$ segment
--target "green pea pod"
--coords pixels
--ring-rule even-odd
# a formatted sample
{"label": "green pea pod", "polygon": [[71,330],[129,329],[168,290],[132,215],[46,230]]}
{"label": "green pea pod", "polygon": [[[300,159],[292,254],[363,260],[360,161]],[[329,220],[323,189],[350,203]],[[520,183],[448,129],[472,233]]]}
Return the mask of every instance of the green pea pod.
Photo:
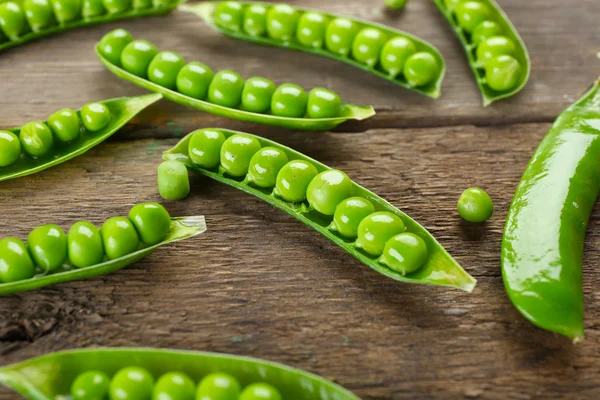
{"label": "green pea pod", "polygon": [[514,82],[502,90],[495,90],[488,84],[489,76],[486,76],[486,71],[481,61],[477,57],[477,50],[478,46],[476,37],[481,37],[476,31],[470,32],[461,25],[456,13],[461,4],[468,1],[433,0],[453,28],[464,48],[471,68],[481,92],[484,107],[496,101],[513,96],[525,86],[529,78],[531,68],[529,55],[524,42],[507,16],[495,0],[477,0],[486,11],[480,13],[482,22],[491,23],[494,27],[487,32],[492,36],[506,36],[514,45],[514,49],[510,49],[511,55],[519,63],[509,64],[506,74],[514,73]]}
{"label": "green pea pod", "polygon": [[99,348],[70,350],[52,353],[0,368],[0,382],[20,394],[31,400],[52,400],[58,398],[70,398],[70,385],[80,373],[92,370],[101,372],[111,377],[121,368],[134,366],[144,368],[150,372],[155,379],[166,373],[175,371],[186,374],[195,382],[212,373],[219,372],[231,375],[244,387],[257,382],[267,383],[276,388],[284,399],[304,400],[325,399],[348,400],[360,400],[357,396],[338,385],[314,374],[273,362],[248,357],[206,352],[142,348]]}
{"label": "green pea pod", "polygon": [[[458,288],[470,292],[474,288],[476,280],[467,273],[446,251],[427,230],[407,215],[372,192],[353,182],[352,192],[354,196],[362,197],[373,203],[376,211],[387,211],[401,218],[408,232],[416,234],[426,243],[429,254],[427,261],[421,268],[414,272],[405,275],[386,267],[378,261],[377,257],[370,256],[356,248],[351,241],[340,236],[328,228],[331,222],[331,218],[308,209],[304,203],[289,203],[273,195],[271,191],[261,190],[248,184],[248,180],[241,181],[230,178],[223,173],[222,169],[218,171],[205,169],[193,163],[189,157],[188,148],[191,135],[188,135],[173,148],[162,155],[165,160],[176,160],[185,164],[189,169],[253,195],[285,212],[314,229],[371,268],[380,273],[395,280],[411,283],[428,284]],[[244,134],[253,137],[258,140],[262,147],[274,147],[286,153],[289,160],[302,160],[314,165],[319,173],[331,168],[292,149],[272,141],[252,135]],[[219,129],[227,137],[242,133],[229,130]]]}
{"label": "green pea pod", "polygon": [[[61,143],[55,139],[53,149],[47,154],[40,157],[33,157],[24,153],[16,162],[5,167],[0,167],[0,182],[33,174],[64,162],[84,153],[113,135],[135,116],[144,109],[162,98],[161,94],[150,94],[137,97],[129,97],[106,100],[102,102],[109,110],[111,114],[111,120],[105,128],[94,132],[85,131],[74,140],[67,143]],[[20,127],[8,130],[18,136],[20,132]],[[76,113],[81,116],[80,110]]]}
{"label": "green pea pod", "polygon": [[52,273],[36,275],[32,278],[9,283],[0,283],[0,295],[5,295],[19,292],[28,291],[55,284],[84,279],[92,277],[105,275],[119,270],[147,256],[159,247],[174,242],[192,237],[200,234],[206,231],[206,224],[203,216],[196,216],[194,217],[186,217],[172,218],[170,230],[167,235],[162,241],[155,245],[147,247],[143,247],[136,251],[125,256],[103,262],[99,264],[87,267],[58,270]]}
{"label": "green pea pod", "polygon": [[[344,17],[345,20],[351,21],[360,28],[373,28],[381,32],[389,39],[400,37],[407,39],[413,43],[417,52],[426,52],[433,56],[437,62],[438,71],[435,79],[421,86],[409,83],[404,74],[391,75],[382,69],[381,63],[377,62],[372,66],[359,62],[349,55],[337,54],[328,50],[326,46],[320,47],[307,46],[303,45],[295,38],[284,40],[273,39],[267,36],[249,34],[242,29],[233,30],[219,25],[215,18],[215,12],[220,4],[225,2],[204,2],[195,4],[180,6],[182,10],[196,14],[212,27],[224,34],[233,38],[260,44],[296,50],[334,59],[348,64],[371,73],[384,79],[432,98],[440,98],[442,81],[445,75],[445,61],[439,50],[429,43],[406,32],[369,21]],[[295,8],[299,13],[304,14],[310,12],[314,12],[324,16],[329,20],[343,17],[314,10]],[[236,3],[240,4],[244,9],[257,4],[270,8],[274,4],[257,2],[241,1]]]}
{"label": "green pea pod", "polygon": [[587,223],[600,189],[600,80],[588,93],[564,111],[560,115],[537,149],[524,173],[513,199],[508,215],[502,243],[501,261],[505,288],[514,305],[523,316],[539,327],[579,340],[583,337],[582,253]]}

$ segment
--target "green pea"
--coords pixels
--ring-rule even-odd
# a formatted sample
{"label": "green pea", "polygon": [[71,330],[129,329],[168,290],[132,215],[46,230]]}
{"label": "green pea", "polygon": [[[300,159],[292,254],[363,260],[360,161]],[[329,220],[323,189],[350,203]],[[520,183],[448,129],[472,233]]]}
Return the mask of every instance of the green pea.
{"label": "green pea", "polygon": [[449,11],[454,12],[458,6],[460,4],[466,0],[444,0],[446,7]]}
{"label": "green pea", "polygon": [[148,79],[154,83],[169,89],[176,89],[177,76],[181,69],[185,66],[185,62],[182,56],[175,52],[165,51],[159,53],[154,57],[149,66],[147,71]]}
{"label": "green pea", "polygon": [[154,387],[152,399],[155,400],[194,400],[196,388],[194,382],[186,374],[177,372],[170,372],[161,376]]}
{"label": "green pea", "polygon": [[243,30],[248,34],[252,36],[264,36],[267,31],[267,15],[268,9],[266,6],[258,4],[253,4],[246,8],[243,20]]}
{"label": "green pea", "polygon": [[154,378],[148,370],[140,367],[127,367],[118,371],[111,380],[109,392],[109,396],[111,400],[151,400],[154,384]]}
{"label": "green pea", "polygon": [[267,31],[270,38],[278,40],[289,40],[294,37],[298,23],[299,18],[299,14],[297,10],[291,6],[286,4],[276,4],[267,12]]}
{"label": "green pea", "polygon": [[47,124],[56,138],[63,142],[69,142],[75,139],[79,136],[81,128],[81,122],[78,115],[73,109],[66,108],[53,113],[48,119]]}
{"label": "green pea", "polygon": [[239,400],[281,400],[282,396],[276,388],[269,384],[265,383],[255,383],[246,387],[239,398]]}
{"label": "green pea", "polygon": [[493,59],[501,55],[507,55],[514,56],[516,52],[516,45],[512,40],[504,36],[493,36],[480,44],[476,53],[478,61],[482,67],[486,68],[488,63]]}
{"label": "green pea", "polygon": [[304,201],[306,198],[306,191],[311,181],[317,176],[318,172],[315,166],[308,162],[301,160],[294,160],[287,163],[278,173],[274,193],[283,199],[288,202],[298,203]]}
{"label": "green pea", "polygon": [[86,221],[79,221],[72,225],[68,233],[67,239],[68,243],[68,256],[70,261],[75,267],[82,268],[102,263],[104,256],[104,250],[102,238],[99,230],[92,224]]}
{"label": "green pea", "polygon": [[31,231],[28,237],[28,245],[30,254],[35,264],[45,271],[54,271],[63,265],[67,260],[68,245],[67,240],[67,236],[61,227],[53,224],[49,224],[38,227]]}
{"label": "green pea", "polygon": [[196,400],[238,400],[241,390],[240,384],[238,382],[233,376],[225,373],[212,373],[203,378],[198,387],[196,394]]}
{"label": "green pea", "polygon": [[103,4],[105,8],[109,14],[113,14],[120,13],[131,10],[132,7],[131,0],[103,0]]}
{"label": "green pea", "polygon": [[56,18],[61,25],[75,20],[79,19],[81,15],[81,0],[51,0]]}
{"label": "green pea", "polygon": [[103,15],[107,12],[105,8],[102,0],[83,0],[82,7],[82,14],[83,18],[91,18]]}
{"label": "green pea", "polygon": [[107,106],[102,103],[88,103],[82,108],[81,112],[81,116],[84,126],[88,131],[93,132],[99,131],[103,129],[108,126],[111,120],[111,113]]}
{"label": "green pea", "polygon": [[482,189],[475,187],[471,187],[464,191],[459,198],[457,207],[460,216],[467,221],[479,223],[487,221],[492,217],[494,210],[493,202],[488,194]]}
{"label": "green pea", "polygon": [[392,79],[402,73],[405,64],[409,57],[416,53],[417,49],[412,40],[411,39],[399,36],[389,40],[382,49],[380,61],[382,69],[387,72]]}
{"label": "green pea", "polygon": [[351,197],[342,201],[336,208],[330,229],[337,232],[344,237],[352,239],[356,238],[358,234],[358,227],[361,221],[369,215],[375,212],[375,209],[372,203],[367,199],[360,197]]}
{"label": "green pea", "polygon": [[92,370],[79,374],[71,386],[71,395],[74,400],[102,400],[106,398],[109,391],[110,379],[104,372]]}
{"label": "green pea", "polygon": [[343,56],[348,56],[348,55],[352,49],[352,45],[356,36],[360,30],[360,26],[356,23],[350,20],[343,18],[336,18],[329,23],[325,35],[325,40],[326,48],[332,53]]}
{"label": "green pea", "polygon": [[307,12],[300,17],[296,36],[298,41],[304,46],[316,48],[322,48],[325,40],[325,35],[329,20],[327,17],[322,14],[314,12]]}
{"label": "green pea", "polygon": [[0,28],[10,40],[17,40],[20,36],[26,32],[28,27],[25,13],[20,4],[14,1],[7,1],[0,4]]}
{"label": "green pea", "polygon": [[406,5],[408,1],[409,0],[385,0],[385,5],[390,9],[395,10],[399,10],[403,9]]}
{"label": "green pea", "polygon": [[331,118],[340,117],[342,110],[342,103],[339,95],[334,92],[324,88],[314,88],[309,92],[307,104],[307,113],[309,118]]}
{"label": "green pea", "polygon": [[118,216],[107,219],[101,228],[101,234],[106,255],[111,260],[123,257],[136,251],[137,249],[139,240],[137,232],[131,221],[124,217]]}
{"label": "green pea", "polygon": [[55,24],[54,12],[49,0],[23,0],[23,6],[28,23],[33,32],[38,32],[43,29]]}
{"label": "green pea", "polygon": [[19,135],[22,148],[28,154],[35,157],[40,157],[46,155],[51,149],[53,145],[53,138],[51,130],[42,122],[29,122],[22,127]]}
{"label": "green pea", "polygon": [[188,153],[191,160],[194,164],[206,169],[212,169],[216,167],[220,164],[220,153],[222,145],[225,141],[225,137],[222,132],[212,129],[201,129],[191,133],[191,138],[188,145]]}
{"label": "green pea", "polygon": [[358,248],[373,256],[379,256],[383,253],[386,242],[394,236],[405,231],[405,226],[401,218],[389,212],[383,211],[370,214],[361,221],[358,227],[357,238],[355,245]]}
{"label": "green pea", "polygon": [[164,8],[170,6],[173,0],[152,0],[152,4],[153,8]]}
{"label": "green pea", "polygon": [[345,199],[349,198],[352,194],[354,186],[352,181],[344,172],[337,170],[327,170],[318,174],[310,183],[307,189],[307,199],[310,205],[316,210],[322,214],[327,215],[334,215],[337,206]]}
{"label": "green pea", "polygon": [[459,4],[456,9],[456,15],[459,26],[469,33],[472,33],[477,26],[484,21],[490,19],[491,15],[490,9],[483,3],[476,1],[466,1]]}
{"label": "green pea", "polygon": [[220,163],[226,173],[233,177],[244,177],[248,172],[250,161],[253,155],[261,149],[260,142],[255,138],[251,136],[242,134],[237,134],[229,137],[223,144],[220,151]]}
{"label": "green pea", "polygon": [[35,274],[35,266],[29,254],[26,246],[21,240],[14,238],[5,238],[0,240],[0,283],[8,283],[32,278]]}
{"label": "green pea", "polygon": [[494,21],[486,20],[477,25],[473,31],[471,36],[471,40],[476,46],[493,36],[500,36],[504,33],[500,25]]}
{"label": "green pea", "polygon": [[190,189],[189,177],[187,168],[183,163],[173,160],[161,162],[158,168],[158,177],[157,181],[160,195],[165,199],[173,201],[178,200],[183,200],[189,195]]}
{"label": "green pea", "polygon": [[260,77],[253,77],[248,79],[245,83],[242,95],[242,108],[245,110],[256,113],[266,113],[270,108],[273,95],[276,89],[275,85],[271,80]]}
{"label": "green pea", "polygon": [[382,255],[378,261],[389,268],[404,275],[408,274],[417,270],[425,264],[428,256],[427,247],[422,238],[412,233],[406,232],[392,237],[386,244]]}
{"label": "green pea", "polygon": [[159,243],[164,239],[170,230],[171,226],[171,219],[167,210],[160,204],[153,202],[143,203],[134,206],[130,211],[128,217],[138,232],[141,242],[149,246]]}
{"label": "green pea", "polygon": [[374,67],[379,60],[381,51],[387,40],[387,35],[378,29],[372,28],[363,28],[357,35],[353,43],[352,50],[352,55],[355,60],[359,62],[367,65],[370,67]]}
{"label": "green pea", "polygon": [[493,90],[500,91],[506,91],[512,89],[517,86],[523,73],[523,69],[521,65],[514,57],[507,55],[502,55],[491,60],[488,64],[486,70],[486,82]]}
{"label": "green pea", "polygon": [[244,82],[241,76],[236,72],[229,70],[218,71],[215,75],[209,87],[208,96],[208,101],[212,103],[225,107],[234,108],[240,105],[241,101],[242,93],[244,86]]}
{"label": "green pea", "polygon": [[121,54],[126,46],[133,41],[132,35],[127,31],[123,29],[117,29],[110,32],[103,36],[99,43],[98,47],[100,52],[108,61],[117,66],[120,66]]}
{"label": "green pea", "polygon": [[144,40],[135,40],[128,44],[123,50],[121,54],[121,64],[123,69],[139,77],[146,78],[149,65],[154,58],[158,53],[157,49],[151,42]]}
{"label": "green pea", "polygon": [[133,0],[132,5],[133,8],[137,10],[138,9],[144,9],[152,7],[152,0]]}
{"label": "green pea", "polygon": [[249,171],[247,177],[248,181],[261,188],[270,188],[275,186],[278,173],[288,161],[288,158],[284,151],[281,150],[274,147],[266,147],[255,153],[250,162],[249,167]]}
{"label": "green pea", "polygon": [[0,130],[0,167],[5,167],[14,164],[20,158],[21,154],[21,144],[18,137],[13,133],[9,131]]}
{"label": "green pea", "polygon": [[221,27],[238,33],[241,29],[243,16],[244,12],[242,4],[238,2],[234,1],[224,1],[219,3],[214,14],[216,24]]}
{"label": "green pea", "polygon": [[271,111],[273,115],[290,118],[301,118],[305,116],[307,108],[308,96],[304,90],[304,89],[297,85],[288,83],[280,85],[273,94],[271,105]]}
{"label": "green pea", "polygon": [[182,68],[178,74],[176,83],[177,89],[181,94],[197,99],[204,100],[207,96],[210,84],[212,82],[214,75],[212,69],[203,63],[194,61],[189,63]]}
{"label": "green pea", "polygon": [[404,68],[404,76],[411,85],[417,87],[426,85],[434,81],[439,76],[440,67],[435,57],[431,54],[427,52],[418,52],[409,57],[406,61]]}

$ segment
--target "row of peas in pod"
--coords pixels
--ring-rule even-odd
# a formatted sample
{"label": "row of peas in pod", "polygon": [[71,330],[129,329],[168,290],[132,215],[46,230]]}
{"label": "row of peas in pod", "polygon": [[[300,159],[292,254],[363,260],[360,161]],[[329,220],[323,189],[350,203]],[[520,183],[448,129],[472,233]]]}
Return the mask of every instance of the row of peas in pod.
{"label": "row of peas in pod", "polygon": [[169,214],[164,207],[156,203],[143,203],[133,207],[130,211],[128,217],[117,216],[106,220],[100,230],[88,221],[79,221],[72,225],[67,235],[60,226],[53,224],[39,226],[29,233],[26,244],[18,238],[5,238],[0,241],[0,283],[14,282],[34,277],[38,273],[45,274],[73,268],[83,268],[102,263],[106,260],[113,260],[130,254],[142,247],[158,244],[169,232],[171,221]]}
{"label": "row of peas in pod", "polygon": [[234,1],[219,3],[215,12],[216,24],[225,29],[236,32],[242,31],[250,36],[264,36],[283,42],[293,42],[308,48],[325,50],[337,56],[348,57],[370,68],[376,68],[387,74],[393,79],[401,75],[414,87],[424,86],[438,79],[441,72],[441,67],[434,55],[426,51],[419,51],[411,39],[403,36],[390,37],[387,33],[375,26],[364,26],[357,22],[344,18],[333,18],[317,12],[299,10],[289,5],[279,4],[272,6],[260,4],[244,4]]}
{"label": "row of peas in pod", "polygon": [[168,51],[159,52],[155,45],[145,40],[134,40],[129,32],[122,29],[118,29],[104,36],[98,46],[105,58],[132,74],[171,90],[175,90],[186,96],[228,108],[236,108],[255,113],[261,113],[290,118],[332,118],[340,116],[342,109],[342,101],[336,93],[324,88],[314,88],[308,93],[298,85],[286,83],[277,87],[271,80],[261,77],[251,77],[245,81],[237,72],[230,70],[222,70],[214,73],[212,69],[203,63],[195,61],[187,63],[179,53]]}

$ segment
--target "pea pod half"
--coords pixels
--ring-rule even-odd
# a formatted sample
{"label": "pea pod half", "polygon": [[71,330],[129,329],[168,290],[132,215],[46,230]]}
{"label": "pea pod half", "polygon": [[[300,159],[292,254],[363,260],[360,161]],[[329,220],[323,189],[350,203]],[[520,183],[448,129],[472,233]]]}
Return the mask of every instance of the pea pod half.
{"label": "pea pod half", "polygon": [[314,10],[302,9],[286,5],[244,1],[223,1],[221,2],[206,2],[180,7],[185,11],[191,12],[199,16],[208,24],[226,35],[238,39],[260,44],[292,49],[327,57],[352,65],[394,83],[433,98],[438,98],[441,94],[441,86],[445,73],[445,62],[440,52],[432,45],[406,32],[368,21],[338,16]]}
{"label": "pea pod half", "polygon": [[600,83],[598,80],[587,94],[561,113],[549,132],[539,145],[524,173],[513,199],[508,215],[502,243],[501,261],[505,288],[512,302],[522,315],[536,325],[576,340],[583,338],[582,252],[587,223],[600,189]]}
{"label": "pea pod half", "polygon": [[[163,158],[168,161],[180,161],[192,170],[251,194],[278,208],[311,227],[338,245],[371,268],[384,275],[403,282],[449,286],[471,292],[476,282],[446,251],[425,228],[380,197],[350,180],[343,172],[332,169],[294,150],[269,140],[252,135],[223,129],[206,129],[198,132],[198,145],[189,142],[196,139],[195,134],[186,136],[173,148],[164,153]],[[341,218],[336,222],[334,213],[338,210],[344,202]],[[358,226],[346,227],[344,220],[353,219]],[[408,247],[411,253],[395,257],[401,249]],[[403,258],[410,260],[411,268],[402,263]],[[350,198],[356,198],[357,202],[346,204]],[[255,154],[259,162],[251,161]],[[325,171],[334,171],[329,177]],[[397,237],[408,233],[410,237]],[[401,263],[394,263],[394,258]]]}

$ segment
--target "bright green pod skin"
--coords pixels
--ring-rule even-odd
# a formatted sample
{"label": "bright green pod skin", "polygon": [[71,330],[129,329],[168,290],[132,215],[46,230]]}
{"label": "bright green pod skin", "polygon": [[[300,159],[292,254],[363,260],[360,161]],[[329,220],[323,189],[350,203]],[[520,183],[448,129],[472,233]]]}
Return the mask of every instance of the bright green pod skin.
{"label": "bright green pod skin", "polygon": [[324,44],[326,31],[328,26],[329,20],[325,15],[314,12],[307,12],[302,15],[299,20],[298,25],[296,39],[297,37],[298,42],[307,47],[322,48]]}
{"label": "bright green pod skin", "polygon": [[103,0],[83,0],[82,7],[82,14],[83,18],[91,18],[104,15],[107,11],[104,6]]}
{"label": "bright green pod skin", "polygon": [[377,28],[363,28],[356,36],[352,46],[352,57],[357,61],[370,67],[374,67],[380,59],[380,55],[383,48],[387,41],[387,35]]}
{"label": "bright green pod skin", "polygon": [[409,57],[416,53],[417,49],[412,40],[399,36],[389,40],[384,46],[381,52],[380,61],[381,67],[388,73],[391,78],[394,78],[402,73],[405,64]]}
{"label": "bright green pod skin", "polygon": [[417,271],[420,267],[424,265],[428,256],[427,247],[424,241],[418,236],[409,232],[405,232],[395,236],[388,240],[379,261],[387,267],[404,275]]}
{"label": "bright green pod skin", "polygon": [[280,85],[275,91],[272,97],[271,104],[271,114],[278,116],[292,118],[301,118],[305,116],[307,108],[308,96],[304,90],[304,89],[297,85],[288,83]]}
{"label": "bright green pod skin", "polygon": [[51,0],[54,11],[55,16],[58,22],[62,25],[69,22],[79,19],[81,15],[81,0]]}
{"label": "bright green pod skin", "polygon": [[157,381],[152,394],[152,400],[194,400],[195,396],[196,388],[194,383],[189,376],[183,373],[175,372],[171,372],[163,375]]}
{"label": "bright green pod skin", "polygon": [[495,36],[502,36],[503,32],[502,28],[496,21],[486,20],[477,25],[473,31],[471,35],[471,39],[473,43],[477,46],[489,38]]}
{"label": "bright green pod skin", "polygon": [[479,188],[472,187],[465,190],[461,195],[458,201],[458,205],[457,206],[459,214],[464,220],[471,222],[480,223],[489,220],[493,214],[494,208],[493,203],[489,195],[483,190]]}
{"label": "bright green pod skin", "polygon": [[342,102],[338,94],[330,90],[323,88],[314,88],[308,93],[307,108],[307,114],[309,118],[332,118],[337,117],[341,114],[342,106]]}
{"label": "bright green pod skin", "polygon": [[344,200],[348,198],[352,195],[353,187],[353,183],[349,177],[343,172],[339,170],[328,170],[320,173],[311,181],[307,189],[307,199],[311,207],[322,214],[327,215],[334,215],[337,206]]}
{"label": "bright green pod skin", "polygon": [[10,40],[16,40],[27,31],[28,27],[25,13],[20,3],[13,1],[9,1],[0,3],[0,28]]}
{"label": "bright green pod skin", "polygon": [[488,64],[486,70],[486,79],[487,83],[493,90],[502,91],[508,90],[514,88],[518,83],[523,71],[523,69],[519,62],[513,57],[508,55],[502,55],[491,60]]}
{"label": "bright green pod skin", "polygon": [[191,137],[189,144],[188,150],[191,161],[195,164],[203,168],[210,169],[217,167],[220,163],[220,153],[222,145],[225,141],[225,137],[219,130],[213,129],[202,129],[190,133]]}
{"label": "bright green pod skin", "polygon": [[221,166],[226,173],[233,177],[244,177],[248,172],[250,161],[255,153],[256,153],[261,149],[261,145],[256,138],[246,135],[241,134],[237,135],[234,135],[225,140],[220,150],[220,160]]}
{"label": "bright green pod skin", "polygon": [[127,367],[118,371],[112,379],[110,384],[109,393],[110,400],[151,400],[154,384],[154,379],[150,372],[143,368],[139,367]]}
{"label": "bright green pod skin", "polygon": [[194,61],[187,64],[179,71],[176,82],[177,89],[180,93],[193,98],[203,100],[207,97],[209,88],[214,76],[212,69],[203,63]]}
{"label": "bright green pod skin", "polygon": [[5,238],[0,240],[0,283],[9,283],[32,278],[36,274],[35,266],[31,258],[26,246],[21,240],[14,238]]}
{"label": "bright green pod skin", "polygon": [[483,3],[476,1],[466,1],[459,4],[456,8],[456,17],[460,27],[469,33],[472,33],[476,27],[484,21],[489,20],[491,16],[490,9]]}
{"label": "bright green pod skin", "polygon": [[369,215],[375,212],[375,209],[372,203],[367,199],[360,197],[350,197],[339,203],[335,211],[332,223],[329,227],[330,230],[338,232],[341,235],[350,239],[355,239],[358,234],[358,227],[361,221]]}
{"label": "bright green pod skin", "polygon": [[115,14],[124,12],[128,11],[132,9],[132,5],[131,0],[103,0],[103,4],[105,8],[109,14]]}
{"label": "bright green pod skin", "polygon": [[165,161],[160,164],[158,168],[158,176],[157,180],[159,192],[164,199],[172,201],[181,200],[185,199],[189,195],[190,189],[189,177],[187,169],[181,162],[175,161]]}
{"label": "bright green pod skin", "polygon": [[409,57],[406,61],[404,68],[404,75],[410,84],[417,87],[426,85],[436,79],[439,74],[440,68],[434,56],[426,52],[418,52]]}
{"label": "bright green pod skin", "polygon": [[120,60],[121,58],[121,54],[126,46],[133,41],[132,35],[127,31],[123,29],[117,29],[106,34],[100,41],[98,47],[101,54],[114,65],[121,66]]}
{"label": "bright green pod skin", "polygon": [[81,122],[78,115],[73,109],[66,108],[53,113],[48,119],[47,124],[56,138],[63,142],[69,142],[79,137],[81,126]]}
{"label": "bright green pod skin", "polygon": [[203,378],[198,387],[196,394],[196,400],[238,400],[241,392],[241,387],[237,380],[231,375],[224,373],[213,373]]}
{"label": "bright green pod skin", "polygon": [[155,8],[165,8],[169,6],[174,0],[152,0],[152,6]]}
{"label": "bright green pod skin", "polygon": [[111,120],[111,113],[107,106],[101,103],[88,103],[82,108],[81,112],[81,116],[84,127],[89,131],[96,132],[101,130],[108,126]]}
{"label": "bright green pod skin", "polygon": [[352,45],[356,36],[360,30],[360,26],[353,21],[343,18],[336,18],[328,24],[325,35],[325,40],[326,48],[333,53],[345,57],[349,55],[352,49]]}
{"label": "bright green pod skin", "polygon": [[273,95],[276,89],[275,85],[271,80],[260,77],[252,77],[245,81],[241,102],[244,110],[256,113],[266,113],[270,108]]}
{"label": "bright green pod skin", "polygon": [[5,167],[13,164],[20,158],[21,154],[21,144],[19,139],[13,132],[0,130],[0,167]]}
{"label": "bright green pod skin", "polygon": [[514,56],[516,52],[516,45],[512,40],[504,36],[493,36],[481,43],[477,49],[476,53],[478,61],[483,68],[486,68],[490,61],[495,58],[502,55],[507,55]]}
{"label": "bright green pod skin", "polygon": [[244,14],[243,21],[243,31],[252,36],[264,36],[267,32],[267,15],[268,9],[266,6],[258,4],[254,4],[247,7]]}
{"label": "bright green pod skin", "polygon": [[247,176],[247,180],[256,186],[263,188],[271,188],[275,186],[277,179],[278,172],[288,163],[288,157],[283,151],[274,147],[264,147],[253,156],[250,162]]}
{"label": "bright green pod skin", "polygon": [[61,267],[67,261],[68,245],[67,236],[61,227],[53,224],[49,224],[38,227],[31,231],[28,237],[28,246],[30,254],[35,264],[43,270],[47,272],[53,271]]}
{"label": "bright green pod skin", "polygon": [[28,154],[35,157],[41,157],[47,154],[52,148],[54,141],[51,130],[49,129],[47,125],[42,122],[30,122],[22,126],[19,136],[22,148]]}
{"label": "bright green pod skin", "polygon": [[282,400],[282,397],[278,390],[273,386],[269,384],[265,383],[255,383],[246,387],[243,391],[238,400]]}
{"label": "bright green pod skin", "polygon": [[71,389],[71,395],[74,400],[102,400],[106,398],[108,394],[110,385],[110,378],[104,372],[98,371],[88,371],[80,374],[73,382]]}
{"label": "bright green pod skin", "polygon": [[104,257],[104,250],[102,238],[100,231],[92,224],[86,221],[79,221],[72,225],[67,235],[68,251],[68,256],[70,261],[75,267],[82,268],[101,263]]}
{"label": "bright green pod skin", "polygon": [[185,61],[181,55],[175,52],[165,51],[157,54],[151,62],[148,68],[147,74],[150,81],[166,88],[174,90],[176,87],[177,77],[180,71],[185,65]]}
{"label": "bright green pod skin", "polygon": [[317,176],[318,172],[315,166],[308,162],[301,160],[292,160],[285,165],[278,173],[274,193],[285,201],[295,203],[303,202],[306,198],[306,192],[311,181]]}
{"label": "bright green pod skin", "polygon": [[130,211],[128,217],[133,224],[137,231],[141,242],[146,245],[151,246],[161,242],[165,237],[169,231],[171,226],[171,218],[167,210],[160,204],[153,202],[143,203],[134,206]]}
{"label": "bright green pod skin", "polygon": [[23,0],[23,7],[27,20],[27,21],[33,32],[38,32],[45,28],[46,28],[55,24],[56,23],[52,6],[49,0]]}
{"label": "bright green pod skin", "polygon": [[448,9],[449,10],[452,12],[455,11],[459,4],[460,4],[466,0],[444,0],[444,3]]}
{"label": "bright green pod skin", "polygon": [[158,53],[157,49],[151,42],[144,40],[134,40],[125,47],[122,52],[120,58],[122,68],[131,73],[142,78],[146,78],[149,65]]}
{"label": "bright green pod skin", "polygon": [[132,253],[137,250],[139,239],[138,234],[134,226],[130,220],[124,217],[116,216],[106,220],[101,229],[101,233],[106,256],[111,260],[125,256]]}
{"label": "bright green pod skin", "polygon": [[150,8],[151,6],[152,8],[153,4],[152,0],[133,0],[132,5],[133,8],[137,10]]}
{"label": "bright green pod skin", "polygon": [[267,31],[270,38],[283,41],[289,40],[295,36],[299,18],[299,14],[297,10],[291,6],[286,4],[275,4],[267,13]]}
{"label": "bright green pod skin", "polygon": [[238,32],[242,29],[242,22],[244,15],[244,11],[242,6],[239,2],[233,1],[225,1],[219,3],[216,9],[215,14],[216,23],[223,28]]}
{"label": "bright green pod skin", "polygon": [[394,236],[404,232],[405,226],[401,218],[387,211],[381,211],[370,214],[359,223],[357,238],[355,246],[372,256],[379,256],[383,253],[386,242]]}
{"label": "bright green pod skin", "polygon": [[217,72],[214,77],[209,87],[208,96],[208,101],[211,103],[230,108],[234,108],[240,105],[242,94],[244,87],[244,81],[238,73],[230,70],[225,70]]}
{"label": "bright green pod skin", "polygon": [[409,0],[385,0],[385,3],[386,7],[392,10],[399,10],[403,9],[406,5],[408,1]]}

